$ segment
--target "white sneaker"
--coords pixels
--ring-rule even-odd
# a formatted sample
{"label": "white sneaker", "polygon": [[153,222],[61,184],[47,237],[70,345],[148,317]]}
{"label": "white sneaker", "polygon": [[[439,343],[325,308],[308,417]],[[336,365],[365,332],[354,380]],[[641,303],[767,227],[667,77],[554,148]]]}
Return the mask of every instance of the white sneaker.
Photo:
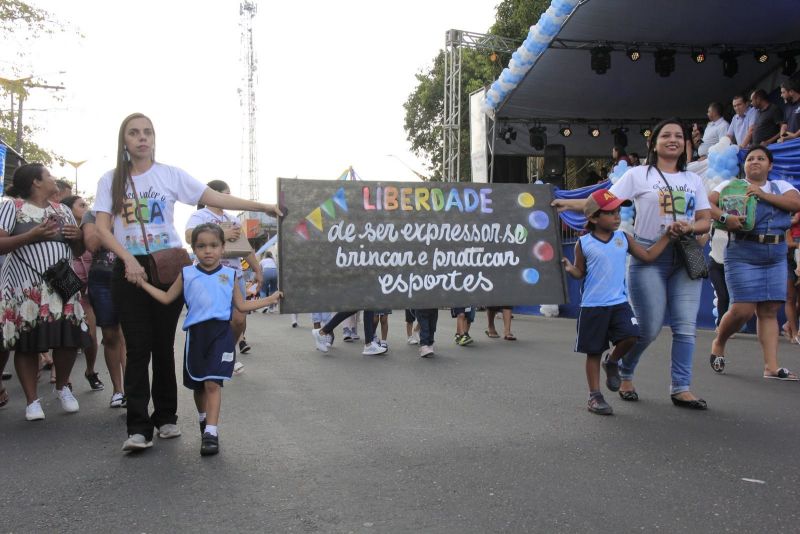
{"label": "white sneaker", "polygon": [[233,370],[233,374],[236,375],[240,375],[244,370],[244,365],[240,362],[236,361],[234,365]]}
{"label": "white sneaker", "polygon": [[324,336],[326,345],[329,349],[333,344],[333,336],[332,334],[328,334]]}
{"label": "white sneaker", "polygon": [[433,356],[434,355],[434,351],[432,347],[430,346],[424,345],[420,347],[419,351],[420,357],[424,358],[428,358]]}
{"label": "white sneaker", "polygon": [[123,406],[124,396],[122,393],[114,393],[112,396],[110,403],[110,407],[113,408],[119,408]]}
{"label": "white sneaker", "polygon": [[386,353],[389,349],[374,342],[371,343],[365,345],[362,354],[365,355],[378,355]]}
{"label": "white sneaker", "polygon": [[79,405],[77,400],[74,396],[70,388],[65,385],[61,390],[56,390],[56,394],[61,402],[63,410],[69,413],[74,413],[79,411]]}
{"label": "white sneaker", "polygon": [[320,329],[312,329],[312,335],[315,341],[316,349],[321,352],[326,353],[328,352],[329,348],[326,342],[327,336],[320,334]]}
{"label": "white sneaker", "polygon": [[158,434],[159,438],[164,439],[169,439],[176,438],[181,436],[181,432],[178,426],[174,424],[164,424],[158,428]]}
{"label": "white sneaker", "polygon": [[140,434],[132,434],[124,443],[122,449],[124,451],[132,451],[141,450],[152,447],[153,443],[152,440],[147,440],[144,435]]}
{"label": "white sneaker", "polygon": [[45,415],[42,409],[41,404],[39,399],[37,399],[27,406],[25,414],[26,420],[31,421],[41,420],[45,419]]}
{"label": "white sneaker", "polygon": [[409,345],[418,345],[419,343],[419,338],[413,335],[408,338],[407,343]]}

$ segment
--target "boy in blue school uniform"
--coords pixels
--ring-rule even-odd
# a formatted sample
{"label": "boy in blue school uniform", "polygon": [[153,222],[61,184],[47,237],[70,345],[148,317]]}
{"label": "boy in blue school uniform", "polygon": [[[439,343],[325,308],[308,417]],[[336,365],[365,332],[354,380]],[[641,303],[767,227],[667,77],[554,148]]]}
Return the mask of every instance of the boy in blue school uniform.
{"label": "boy in blue school uniform", "polygon": [[629,206],[631,201],[618,198],[604,188],[596,191],[588,198],[584,213],[588,220],[586,227],[589,232],[579,238],[575,246],[575,261],[573,265],[567,258],[562,259],[566,272],[576,279],[584,278],[581,290],[581,307],[577,325],[577,337],[575,352],[586,353],[586,372],[589,389],[588,410],[593,413],[603,415],[613,415],[613,410],[600,393],[600,377],[601,357],[611,343],[614,347],[602,363],[607,375],[606,385],[610,391],[618,391],[621,384],[618,367],[619,360],[632,348],[640,334],[637,320],[629,304],[625,278],[627,253],[645,262],[654,261],[670,241],[667,234],[647,249],[634,241],[631,236],[620,230],[620,206]]}

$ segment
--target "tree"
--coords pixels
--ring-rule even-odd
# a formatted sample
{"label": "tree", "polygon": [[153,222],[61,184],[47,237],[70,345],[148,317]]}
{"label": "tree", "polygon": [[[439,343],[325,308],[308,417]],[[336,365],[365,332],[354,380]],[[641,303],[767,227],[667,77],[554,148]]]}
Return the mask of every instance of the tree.
{"label": "tree", "polygon": [[[404,104],[406,113],[404,125],[413,153],[424,159],[434,180],[442,180],[442,152],[443,148],[442,129],[444,102],[444,51],[440,49],[429,70],[416,74],[417,85]],[[471,181],[468,95],[494,81],[510,59],[510,55],[495,53],[493,61],[489,52],[471,49],[462,49],[461,129],[460,164],[462,181]],[[521,44],[527,35],[530,26],[534,24],[550,4],[550,0],[504,0],[496,7],[496,20],[489,30],[490,34],[518,39]]]}
{"label": "tree", "polygon": [[[16,44],[16,57],[21,58],[25,56],[23,42],[39,38],[43,35],[67,31],[67,25],[55,20],[49,12],[19,0],[0,0],[0,31],[6,46]],[[37,161],[49,166],[55,161],[62,163],[64,158],[30,140],[39,128],[24,125],[18,129],[18,110],[11,109],[7,111],[0,111],[0,137],[13,147],[20,132],[22,136],[21,154],[29,161]],[[18,102],[28,96],[28,88],[37,86],[42,87],[41,83],[34,82],[29,78],[19,79],[19,71],[13,64],[9,73],[0,72],[0,103],[14,99]]]}

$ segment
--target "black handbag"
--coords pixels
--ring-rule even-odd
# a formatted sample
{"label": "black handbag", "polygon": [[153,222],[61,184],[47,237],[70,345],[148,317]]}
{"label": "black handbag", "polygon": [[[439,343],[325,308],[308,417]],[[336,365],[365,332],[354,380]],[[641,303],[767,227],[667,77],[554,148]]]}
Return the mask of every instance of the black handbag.
{"label": "black handbag", "polygon": [[[709,273],[702,247],[693,236],[681,235],[678,240],[674,242],[674,247],[686,270],[689,277],[694,280],[702,278],[707,278]],[[676,221],[674,206],[675,205],[671,187],[662,172],[656,166],[656,169],[666,185],[672,202],[672,212],[673,220]]]}
{"label": "black handbag", "polygon": [[83,286],[83,283],[71,267],[71,262],[66,259],[61,259],[42,273],[29,264],[22,256],[16,255],[20,260],[34,272],[61,297],[63,303],[66,304],[70,298],[80,291]]}

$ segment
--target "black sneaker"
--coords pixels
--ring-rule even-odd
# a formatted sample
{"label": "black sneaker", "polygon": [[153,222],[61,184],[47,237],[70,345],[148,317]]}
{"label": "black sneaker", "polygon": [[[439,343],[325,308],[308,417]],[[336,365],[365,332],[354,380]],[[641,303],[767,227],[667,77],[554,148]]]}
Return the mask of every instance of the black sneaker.
{"label": "black sneaker", "polygon": [[239,351],[241,354],[245,354],[249,352],[251,348],[247,343],[245,339],[242,339],[239,343],[238,348],[239,346]]}
{"label": "black sneaker", "polygon": [[608,355],[606,355],[602,365],[606,373],[606,385],[609,390],[615,392],[619,390],[621,385],[621,379],[619,373],[619,367],[618,363],[609,361]]}
{"label": "black sneaker", "polygon": [[205,434],[206,424],[206,420],[202,420],[204,421],[199,421],[199,424],[201,432],[201,439],[204,434]]}
{"label": "black sneaker", "polygon": [[458,333],[456,333],[454,337],[454,343],[458,345],[459,345],[462,337],[462,335]]}
{"label": "black sneaker", "polygon": [[588,402],[588,411],[596,414],[603,415],[612,415],[613,411],[612,407],[607,403],[601,395],[591,397]]}
{"label": "black sneaker", "polygon": [[89,382],[90,388],[94,391],[99,391],[104,389],[104,385],[99,378],[98,373],[92,373],[94,374],[85,375],[86,380]]}
{"label": "black sneaker", "polygon": [[219,443],[218,436],[214,436],[208,433],[204,433],[202,437],[201,444],[201,451],[200,449],[201,456],[205,456],[216,455],[219,451]]}

